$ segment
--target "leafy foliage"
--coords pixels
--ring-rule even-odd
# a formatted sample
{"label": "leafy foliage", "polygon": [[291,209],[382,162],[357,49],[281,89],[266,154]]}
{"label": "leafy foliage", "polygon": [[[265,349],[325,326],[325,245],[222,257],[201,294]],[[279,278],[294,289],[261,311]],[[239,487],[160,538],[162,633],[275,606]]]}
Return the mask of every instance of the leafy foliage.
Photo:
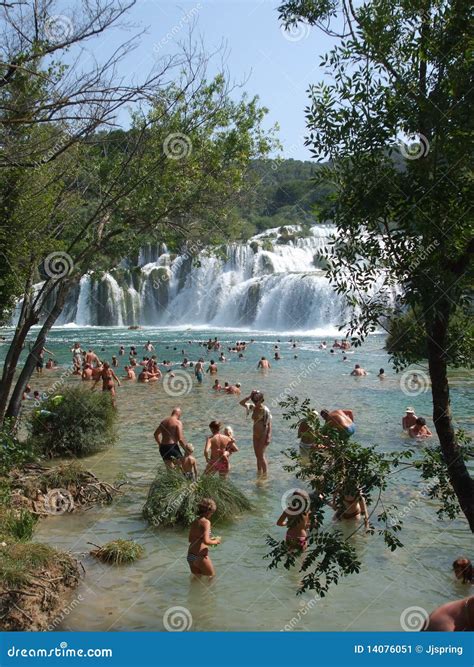
{"label": "leafy foliage", "polygon": [[20,442],[11,421],[6,421],[0,428],[0,476],[7,475],[11,469],[22,466],[35,460],[36,458],[36,449],[32,442]]}
{"label": "leafy foliage", "polygon": [[[398,534],[402,529],[406,510],[400,511],[397,505],[386,505],[384,497],[389,481],[401,467],[420,471],[426,491],[419,496],[435,499],[439,504],[437,517],[453,519],[459,515],[460,507],[447,473],[440,449],[436,447],[427,447],[420,451],[409,449],[400,452],[380,453],[373,447],[365,447],[341,435],[338,430],[321,424],[308,399],[301,401],[296,397],[291,397],[279,404],[285,409],[283,418],[290,421],[293,429],[305,422],[319,447],[310,450],[308,457],[302,458],[294,448],[286,451],[289,462],[285,467],[308,487],[308,501],[304,507],[310,514],[309,546],[300,565],[300,571],[304,573],[299,591],[314,590],[323,598],[331,586],[338,583],[340,578],[361,571],[361,560],[351,538],[365,526],[360,520],[349,535],[345,534],[331,522],[327,523],[326,506],[332,507],[337,512],[343,509],[342,501],[345,496],[365,498],[369,513],[365,529],[366,535],[377,535],[391,552],[403,546]],[[287,543],[267,536],[267,544],[272,548],[266,557],[270,559],[270,568],[276,568],[280,564],[289,569],[296,566],[299,561],[299,554],[289,548]],[[462,454],[466,460],[473,455],[472,443],[462,434],[458,435],[465,445]]]}
{"label": "leafy foliage", "polygon": [[4,509],[2,506],[0,513],[0,541],[12,542],[12,540],[21,542],[30,540],[33,534],[35,526],[37,522],[37,517],[27,510],[23,509],[16,510],[14,509]]}
{"label": "leafy foliage", "polygon": [[34,412],[31,418],[31,439],[35,446],[45,455],[50,457],[61,456],[75,456],[80,457],[89,455],[108,447],[116,441],[115,423],[116,415],[108,394],[104,392],[95,392],[81,388],[66,389],[60,401],[57,396],[53,396],[42,403],[42,407]]}
{"label": "leafy foliage", "polygon": [[238,515],[251,510],[252,505],[245,495],[231,482],[216,475],[201,475],[196,482],[186,479],[180,471],[166,468],[159,470],[158,474],[150,489],[143,511],[144,517],[155,526],[172,526],[176,525],[189,526],[196,517],[199,501],[203,498],[210,498],[214,500],[217,506],[213,521],[231,520]]}

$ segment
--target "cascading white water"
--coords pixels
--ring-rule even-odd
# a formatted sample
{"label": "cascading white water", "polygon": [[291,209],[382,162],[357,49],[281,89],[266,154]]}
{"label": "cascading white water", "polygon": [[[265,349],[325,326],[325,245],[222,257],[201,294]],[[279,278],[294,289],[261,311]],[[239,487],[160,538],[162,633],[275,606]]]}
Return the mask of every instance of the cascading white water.
{"label": "cascading white water", "polygon": [[316,225],[308,237],[298,238],[298,227],[286,227],[284,231],[274,229],[255,236],[246,243],[233,243],[225,247],[225,258],[210,251],[201,252],[197,262],[187,255],[171,256],[164,245],[143,247],[136,260],[124,259],[116,270],[97,277],[92,274],[83,277],[78,288],[65,309],[60,324],[74,322],[79,325],[207,325],[284,330],[300,330],[322,328],[341,323],[342,300],[336,296],[315,257],[317,252],[327,247],[328,237],[334,229],[329,225]]}

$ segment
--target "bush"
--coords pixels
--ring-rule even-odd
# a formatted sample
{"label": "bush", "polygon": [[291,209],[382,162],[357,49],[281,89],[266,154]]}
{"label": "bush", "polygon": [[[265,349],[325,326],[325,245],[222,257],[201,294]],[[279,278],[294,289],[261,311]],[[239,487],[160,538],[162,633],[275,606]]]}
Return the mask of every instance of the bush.
{"label": "bush", "polygon": [[203,475],[196,481],[187,480],[179,470],[167,469],[160,470],[150,489],[143,511],[144,517],[152,524],[156,526],[172,526],[176,525],[189,526],[196,517],[198,503],[203,497],[211,498],[216,502],[217,508],[212,521],[232,519],[237,515],[252,509],[252,504],[244,494],[231,482],[216,475]]}
{"label": "bush", "polygon": [[31,419],[31,439],[33,444],[45,455],[50,457],[59,456],[63,457],[72,456],[80,457],[89,455],[106,448],[115,442],[116,438],[115,423],[116,413],[112,405],[109,394],[104,392],[93,392],[89,389],[81,388],[73,388],[64,393],[62,397],[54,396],[43,402],[42,407],[34,412]]}
{"label": "bush", "polygon": [[7,422],[0,428],[0,475],[5,476],[14,468],[20,468],[26,464],[35,460],[36,456],[34,445],[30,442],[20,442],[12,429],[12,425]]}
{"label": "bush", "polygon": [[144,553],[144,550],[142,546],[133,541],[127,540],[120,539],[110,542],[101,547],[98,547],[90,552],[93,556],[106,563],[117,565],[131,563],[142,557]]}
{"label": "bush", "polygon": [[26,509],[15,510],[2,508],[0,512],[0,541],[12,542],[12,540],[22,542],[31,539],[38,518]]}

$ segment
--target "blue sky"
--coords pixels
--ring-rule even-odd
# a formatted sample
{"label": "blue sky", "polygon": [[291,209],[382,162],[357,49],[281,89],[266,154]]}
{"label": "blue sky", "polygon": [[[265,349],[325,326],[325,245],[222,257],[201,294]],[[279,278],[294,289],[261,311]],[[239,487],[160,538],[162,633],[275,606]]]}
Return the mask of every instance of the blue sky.
{"label": "blue sky", "polygon": [[[304,145],[305,126],[304,109],[308,100],[306,92],[309,84],[323,79],[323,73],[319,66],[319,57],[331,47],[330,40],[316,29],[305,26],[290,34],[282,32],[278,19],[278,0],[182,0],[178,2],[163,0],[137,0],[137,3],[129,13],[128,18],[135,28],[148,28],[141,38],[138,48],[125,58],[123,65],[126,74],[145,73],[152,67],[158,54],[168,54],[176,50],[176,42],[187,37],[186,17],[194,19],[196,36],[201,36],[207,51],[212,52],[224,40],[227,47],[226,64],[232,78],[238,83],[248,78],[244,89],[251,95],[258,94],[263,105],[270,109],[266,125],[280,124],[279,138],[283,146],[283,156],[298,159],[310,159],[310,152]],[[98,52],[104,47],[112,49],[130,37],[130,33],[118,29],[100,37],[103,43],[94,45]]]}

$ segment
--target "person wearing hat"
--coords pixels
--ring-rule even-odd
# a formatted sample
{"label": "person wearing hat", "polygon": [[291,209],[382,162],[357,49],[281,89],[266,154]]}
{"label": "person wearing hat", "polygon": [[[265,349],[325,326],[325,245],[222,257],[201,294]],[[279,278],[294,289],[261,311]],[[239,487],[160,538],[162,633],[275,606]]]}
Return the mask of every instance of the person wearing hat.
{"label": "person wearing hat", "polygon": [[402,425],[404,431],[409,431],[410,428],[416,424],[417,416],[416,416],[414,408],[410,407],[406,407],[406,412],[402,419]]}

